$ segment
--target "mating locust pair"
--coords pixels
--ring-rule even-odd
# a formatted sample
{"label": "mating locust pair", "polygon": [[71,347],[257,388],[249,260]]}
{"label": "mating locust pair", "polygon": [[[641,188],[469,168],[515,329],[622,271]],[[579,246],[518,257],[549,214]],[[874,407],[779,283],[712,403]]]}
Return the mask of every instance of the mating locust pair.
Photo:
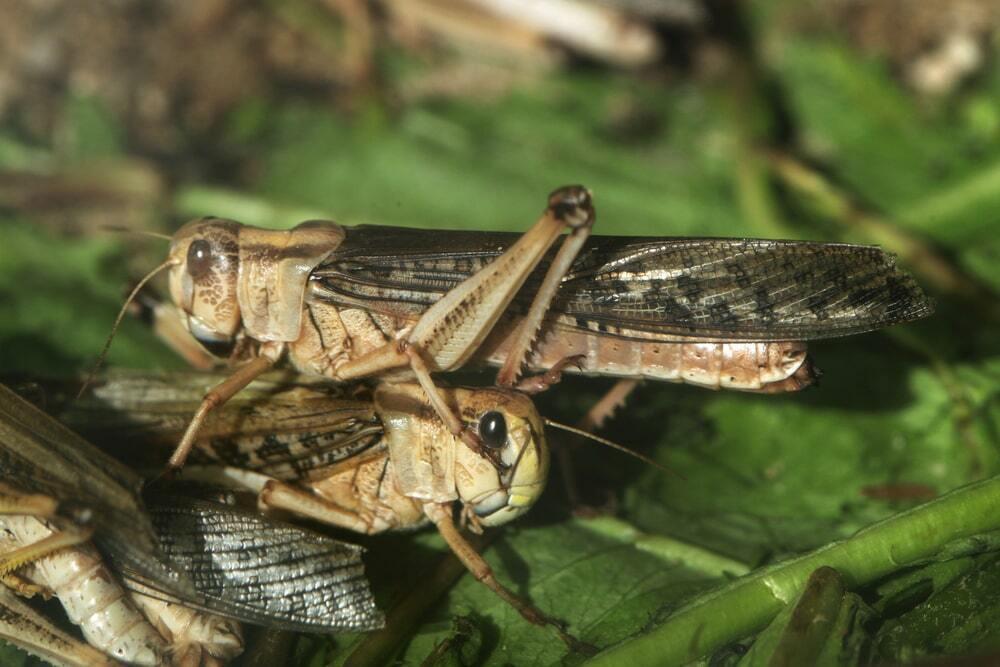
{"label": "mating locust pair", "polygon": [[[228,359],[235,370],[203,397],[167,465],[178,471],[193,449],[198,452],[198,476],[256,491],[260,508],[286,511],[365,534],[431,522],[469,570],[532,622],[551,625],[571,647],[582,648],[563,628],[504,587],[453,524],[456,505],[463,524],[473,530],[505,523],[526,511],[540,495],[547,475],[548,455],[543,421],[526,394],[546,388],[566,371],[634,380],[648,378],[759,392],[793,391],[808,385],[815,377],[804,346],[806,340],[854,334],[924,317],[933,307],[914,281],[878,248],[841,244],[741,239],[588,237],[594,218],[590,194],[580,186],[555,190],[538,222],[524,235],[459,232],[435,233],[367,226],[345,228],[330,222],[307,222],[289,231],[266,231],[211,217],[187,224],[173,236],[168,259],[142,281],[167,268],[173,306],[160,308],[162,327],[191,358],[201,356],[188,342],[192,336],[209,352]],[[364,382],[370,393],[354,399],[327,395],[319,386],[275,391],[281,415],[228,410],[224,404],[283,358],[301,374],[343,383]],[[431,375],[476,364],[500,365],[496,388],[451,390]],[[551,249],[565,228],[570,229],[558,251]],[[520,380],[524,368],[542,374]]]}

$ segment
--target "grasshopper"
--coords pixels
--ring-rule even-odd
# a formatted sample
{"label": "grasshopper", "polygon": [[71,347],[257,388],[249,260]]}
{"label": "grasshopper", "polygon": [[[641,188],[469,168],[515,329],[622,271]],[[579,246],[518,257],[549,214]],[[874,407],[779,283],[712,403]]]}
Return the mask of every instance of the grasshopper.
{"label": "grasshopper", "polygon": [[[431,374],[478,362],[502,365],[496,383],[514,387],[523,368],[554,370],[538,382],[543,389],[565,370],[637,379],[652,378],[760,392],[794,391],[810,384],[814,377],[804,341],[863,332],[924,317],[934,308],[915,282],[880,248],[844,244],[734,239],[588,237],[596,216],[589,191],[579,185],[554,190],[540,219],[522,236],[460,232],[430,232],[366,226],[347,228],[328,221],[308,221],[289,231],[261,230],[229,220],[206,218],[188,223],[173,236],[167,260],[140,282],[169,267],[170,296],[181,313],[183,325],[206,349],[238,365],[231,375],[205,395],[169,461],[169,469],[180,469],[208,414],[285,356],[296,370],[340,382],[417,380],[447,428],[481,456],[493,456],[435,385]],[[564,227],[571,231],[557,253],[548,252]]]}
{"label": "grasshopper", "polygon": [[[477,578],[534,623],[552,625],[573,649],[583,648],[556,623],[508,590],[456,528],[452,517],[457,506],[463,524],[476,532],[511,521],[529,510],[544,489],[550,464],[545,425],[529,396],[515,390],[500,388],[439,388],[462,417],[495,453],[501,464],[473,452],[439,420],[419,384],[383,383],[370,394],[348,395],[344,388],[321,382],[295,382],[281,377],[256,380],[244,393],[210,415],[201,430],[183,477],[233,485],[256,493],[261,510],[279,510],[367,535],[433,524],[462,563]],[[93,384],[92,393],[64,408],[61,417],[135,463],[156,465],[155,450],[175,443],[192,405],[215,377],[202,374],[149,375],[120,373]],[[128,441],[128,450],[114,443]]]}
{"label": "grasshopper", "polygon": [[[136,664],[161,664],[169,659],[185,664],[212,664],[233,657],[243,648],[237,620],[277,627],[318,631],[377,629],[383,623],[363,576],[361,549],[233,507],[161,493],[143,500],[137,496],[139,477],[0,384],[0,573],[7,588],[23,595],[56,595],[89,642],[104,654]],[[36,614],[7,617],[0,627],[4,637],[44,657],[72,664],[96,664],[92,654]],[[3,595],[0,601],[13,615],[24,608]],[[88,541],[92,536],[111,559],[111,568]],[[120,525],[100,519],[104,510],[128,524]],[[132,545],[119,539],[132,533]]]}

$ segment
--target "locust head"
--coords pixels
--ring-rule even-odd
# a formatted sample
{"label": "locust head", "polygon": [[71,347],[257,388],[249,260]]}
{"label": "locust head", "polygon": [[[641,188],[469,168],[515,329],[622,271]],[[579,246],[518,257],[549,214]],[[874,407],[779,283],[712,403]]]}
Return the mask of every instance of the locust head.
{"label": "locust head", "polygon": [[291,342],[300,336],[303,304],[310,274],[344,239],[344,230],[330,221],[307,221],[289,230],[265,230],[218,218],[204,218],[187,224],[174,235],[170,253],[170,290],[173,301],[183,311],[188,328],[194,337],[213,354],[229,356],[240,332],[259,342]]}
{"label": "locust head", "polygon": [[497,388],[441,389],[448,403],[456,407],[463,422],[477,432],[482,443],[479,452],[450,433],[429,403],[421,387],[417,384],[385,383],[377,386],[374,397],[376,409],[383,423],[397,487],[404,495],[425,502],[441,503],[459,501],[486,526],[501,525],[525,513],[541,495],[548,475],[549,455],[544,434],[544,423],[530,398],[516,391]]}
{"label": "locust head", "polygon": [[204,218],[187,223],[173,237],[169,255],[172,264],[169,277],[170,296],[183,313],[186,326],[194,337],[212,354],[225,357],[232,351],[241,322],[241,312],[237,296],[237,288],[239,277],[239,243],[240,223],[216,218]]}
{"label": "locust head", "polygon": [[542,420],[530,398],[517,392],[490,388],[458,395],[458,402],[463,418],[474,423],[483,447],[492,450],[494,462],[462,445],[456,452],[456,489],[463,504],[472,510],[483,526],[497,526],[508,522],[525,513],[537,500],[543,491],[548,474],[549,456]]}

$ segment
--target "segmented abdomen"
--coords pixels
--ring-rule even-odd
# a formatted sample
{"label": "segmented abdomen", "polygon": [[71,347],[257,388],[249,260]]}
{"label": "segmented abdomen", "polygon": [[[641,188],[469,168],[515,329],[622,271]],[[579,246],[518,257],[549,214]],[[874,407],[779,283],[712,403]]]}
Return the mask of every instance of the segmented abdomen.
{"label": "segmented abdomen", "polygon": [[[642,340],[642,332],[627,332],[629,337],[605,335],[561,328],[546,328],[528,359],[529,370],[545,371],[567,356],[581,356],[580,369],[568,367],[568,371],[586,374],[678,382],[716,389],[730,389],[754,392],[771,393],[799,390],[812,383],[816,377],[804,342],[715,342],[693,339],[670,342],[659,340]],[[485,360],[492,364],[501,364],[508,354],[507,349],[512,337],[504,330],[499,330],[485,345]]]}
{"label": "segmented abdomen", "polygon": [[[162,663],[167,652],[165,641],[130,600],[122,587],[104,564],[98,552],[91,545],[80,545],[75,547],[62,549],[36,561],[22,570],[23,574],[36,584],[50,589],[62,604],[71,621],[80,627],[85,637],[90,644],[119,660],[139,665],[157,665]],[[52,534],[54,530],[45,522],[30,516],[2,516],[0,520],[4,547],[8,550],[36,542]]]}
{"label": "segmented abdomen", "polygon": [[148,596],[140,585],[134,583],[129,595],[162,636],[169,638],[173,663],[202,665],[213,661],[206,659],[205,654],[218,661],[227,662],[242,653],[244,644],[241,626],[237,621],[199,611],[175,602],[163,601],[152,590]]}

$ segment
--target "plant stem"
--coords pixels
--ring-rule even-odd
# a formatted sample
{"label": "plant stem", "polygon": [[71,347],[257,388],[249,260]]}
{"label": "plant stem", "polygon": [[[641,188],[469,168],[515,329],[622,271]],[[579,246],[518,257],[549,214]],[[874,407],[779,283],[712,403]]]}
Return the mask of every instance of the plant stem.
{"label": "plant stem", "polygon": [[654,555],[668,561],[681,563],[686,567],[713,576],[742,576],[750,571],[746,564],[726,557],[699,546],[668,537],[643,533],[627,522],[611,517],[603,517],[576,519],[579,524],[604,536],[631,544],[637,549]]}
{"label": "plant stem", "polygon": [[696,659],[727,643],[752,634],[766,625],[783,607],[797,598],[811,573],[821,566],[832,567],[841,573],[847,586],[855,588],[902,568],[932,558],[951,542],[1000,528],[1000,480],[999,476],[960,488],[942,497],[874,524],[845,540],[832,543],[808,554],[763,569],[698,598],[673,614],[662,624],[645,634],[626,641],[600,654],[586,664],[593,666],[627,664],[631,666],[682,664]]}

